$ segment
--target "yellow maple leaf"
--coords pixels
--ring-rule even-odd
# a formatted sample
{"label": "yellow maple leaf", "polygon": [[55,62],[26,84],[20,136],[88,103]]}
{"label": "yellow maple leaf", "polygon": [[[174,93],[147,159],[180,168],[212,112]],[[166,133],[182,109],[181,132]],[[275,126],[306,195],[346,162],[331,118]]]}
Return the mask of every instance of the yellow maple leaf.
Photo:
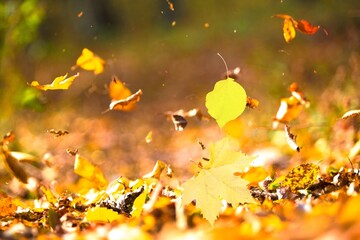
{"label": "yellow maple leaf", "polygon": [[38,89],[45,91],[50,90],[66,90],[71,86],[73,82],[79,75],[79,73],[67,78],[67,74],[66,74],[63,76],[56,77],[51,84],[40,85],[39,82],[35,81],[32,81],[30,85],[31,86]]}
{"label": "yellow maple leaf", "polygon": [[222,206],[221,200],[224,199],[234,207],[238,206],[239,203],[246,203],[255,202],[247,188],[248,181],[243,179],[235,173],[243,172],[255,158],[249,157],[240,151],[239,150],[238,142],[234,139],[229,137],[226,137],[210,146],[210,153],[211,153],[209,161],[202,160],[201,164],[202,166],[197,176],[194,177],[183,184],[182,186],[184,190],[181,201],[183,206],[195,199],[196,201],[196,205],[201,211],[204,218],[213,226],[214,222],[218,216]]}
{"label": "yellow maple leaf", "polygon": [[72,69],[76,69],[78,67],[82,68],[82,69],[90,71],[94,71],[94,75],[95,73],[96,75],[102,73],[104,70],[105,61],[101,58],[88,49],[86,48],[84,48],[80,57],[77,59],[76,64],[76,65],[72,67]]}

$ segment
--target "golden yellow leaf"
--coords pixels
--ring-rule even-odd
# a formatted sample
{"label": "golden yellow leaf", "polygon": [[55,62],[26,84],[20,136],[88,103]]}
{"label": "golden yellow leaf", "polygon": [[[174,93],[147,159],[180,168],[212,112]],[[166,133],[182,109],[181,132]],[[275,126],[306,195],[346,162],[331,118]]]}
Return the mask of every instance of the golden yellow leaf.
{"label": "golden yellow leaf", "polygon": [[269,173],[262,167],[250,167],[248,171],[244,173],[240,173],[240,176],[244,179],[250,182],[256,182],[256,183],[261,181],[265,179],[265,178],[269,176]]}
{"label": "golden yellow leaf", "polygon": [[114,211],[110,209],[103,207],[95,206],[97,207],[91,208],[85,213],[85,215],[86,221],[104,223],[110,223],[114,221],[119,220],[121,219],[121,215]]}
{"label": "golden yellow leaf", "polygon": [[287,187],[288,187],[293,191],[295,191],[301,189],[307,189],[310,185],[315,183],[317,180],[320,169],[318,165],[310,163],[306,163],[308,164],[302,164],[292,169],[286,176],[282,183],[282,186]]}
{"label": "golden yellow leaf", "polygon": [[30,85],[31,86],[40,90],[46,91],[49,90],[66,90],[71,86],[73,82],[79,75],[79,73],[67,78],[67,74],[63,75],[65,76],[60,76],[54,79],[52,83],[50,84],[40,85],[39,82],[35,81],[32,81]]}
{"label": "golden yellow leaf", "polygon": [[104,176],[101,170],[101,169],[96,166],[94,166],[91,162],[77,154],[75,155],[74,172],[77,174],[91,181],[92,181],[101,188],[107,185],[107,181]]}
{"label": "golden yellow leaf", "polygon": [[57,203],[57,199],[50,189],[43,185],[42,186],[41,184],[40,189],[44,194],[45,196],[47,201],[54,205]]}
{"label": "golden yellow leaf", "polygon": [[76,65],[72,67],[72,69],[76,69],[78,67],[82,68],[82,69],[90,71],[94,71],[94,75],[95,73],[96,75],[102,73],[104,69],[105,61],[101,58],[88,49],[86,48],[84,48],[80,57],[77,59],[76,64]]}
{"label": "golden yellow leaf", "polygon": [[292,18],[286,18],[284,19],[283,30],[283,35],[286,42],[288,43],[295,38],[296,34],[296,33],[293,20]]}
{"label": "golden yellow leaf", "polygon": [[134,217],[140,217],[141,214],[146,200],[148,195],[148,191],[147,188],[149,187],[145,187],[145,189],[135,200],[132,207],[131,216]]}

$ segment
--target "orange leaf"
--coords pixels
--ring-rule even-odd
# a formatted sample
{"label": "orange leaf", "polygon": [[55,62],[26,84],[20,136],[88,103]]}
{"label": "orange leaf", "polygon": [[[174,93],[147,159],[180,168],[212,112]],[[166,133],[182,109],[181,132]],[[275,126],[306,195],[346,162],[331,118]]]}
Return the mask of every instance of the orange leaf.
{"label": "orange leaf", "polygon": [[12,198],[7,196],[6,194],[2,193],[0,193],[0,217],[5,217],[5,216],[13,214],[16,211],[17,207],[15,203],[14,203]]}
{"label": "orange leaf", "polygon": [[299,101],[298,99],[292,96],[288,98],[282,98],[280,104],[280,106],[278,110],[275,118],[273,122],[273,128],[276,128],[279,122],[283,123],[287,123],[298,117],[298,116],[301,112],[303,108],[303,106]]}
{"label": "orange leaf", "polygon": [[105,61],[101,58],[93,53],[93,52],[86,48],[84,48],[80,57],[77,59],[76,64],[76,65],[72,67],[72,70],[76,69],[78,67],[82,68],[82,69],[90,71],[94,71],[94,74],[98,74],[102,73],[104,69]]}
{"label": "orange leaf", "polygon": [[320,26],[315,26],[311,25],[308,21],[304,20],[300,20],[295,27],[301,32],[307,34],[314,34],[319,30]]}
{"label": "orange leaf", "polygon": [[134,110],[136,106],[136,102],[139,102],[142,94],[142,90],[140,88],[136,93],[132,94],[131,92],[123,83],[114,76],[113,79],[110,84],[109,89],[109,94],[112,101],[109,106],[109,110],[114,110],[129,111]]}

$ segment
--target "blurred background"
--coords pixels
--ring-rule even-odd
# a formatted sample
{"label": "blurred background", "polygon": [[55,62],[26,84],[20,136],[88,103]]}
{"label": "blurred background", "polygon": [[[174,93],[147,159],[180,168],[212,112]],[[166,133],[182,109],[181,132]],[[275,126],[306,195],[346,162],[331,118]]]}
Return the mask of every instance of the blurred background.
{"label": "blurred background", "polygon": [[[32,0],[5,0],[0,3],[0,97],[0,135],[12,130],[16,133],[16,140],[11,149],[35,154],[39,159],[48,158],[59,172],[52,177],[74,180],[73,158],[65,152],[66,148],[78,149],[80,154],[101,168],[109,180],[119,176],[138,177],[150,171],[156,160],[161,160],[173,166],[182,178],[190,169],[197,166],[193,162],[209,154],[200,149],[198,141],[202,141],[207,146],[221,137],[223,133],[213,120],[206,122],[191,118],[184,132],[176,132],[172,123],[166,119],[163,112],[198,108],[206,114],[205,101],[206,93],[212,90],[216,81],[224,78],[225,66],[216,53],[222,54],[230,69],[241,67],[239,83],[244,86],[248,95],[260,101],[259,109],[248,110],[242,115],[237,135],[244,151],[249,153],[276,143],[271,128],[271,122],[276,113],[280,98],[289,96],[288,86],[296,81],[312,104],[298,121],[299,131],[309,131],[309,125],[317,127],[312,131],[314,140],[327,133],[326,121],[340,116],[343,111],[359,107],[360,57],[360,2],[335,0],[305,1],[274,0],[270,1],[251,1],[149,0],[141,1],[107,0],[72,0],[54,1]],[[88,48],[106,61],[105,71],[98,75],[77,69],[81,74],[68,91],[52,91],[42,92],[28,86],[35,79],[43,84],[52,82],[54,78],[66,74],[73,75],[72,67],[84,48]],[[114,74],[134,92],[141,88],[144,93],[135,112],[110,111],[104,114],[110,101],[107,87]],[[314,35],[307,35],[297,32],[296,38],[290,43],[284,42],[282,30],[283,20],[270,17],[276,14],[287,14],[298,20],[302,19],[323,27]],[[46,132],[50,129],[69,130],[69,135],[57,138]],[[144,139],[150,131],[154,132],[152,142],[147,144]],[[309,137],[304,145],[311,145],[313,140]]]}

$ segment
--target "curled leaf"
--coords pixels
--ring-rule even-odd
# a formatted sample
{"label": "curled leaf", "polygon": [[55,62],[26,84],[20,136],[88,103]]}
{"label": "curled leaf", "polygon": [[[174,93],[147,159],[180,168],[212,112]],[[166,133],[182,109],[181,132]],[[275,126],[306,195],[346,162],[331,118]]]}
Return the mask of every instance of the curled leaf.
{"label": "curled leaf", "polygon": [[79,73],[67,78],[67,74],[63,75],[65,76],[60,76],[54,79],[54,81],[50,84],[40,85],[39,82],[35,81],[31,82],[30,86],[31,86],[40,90],[46,91],[49,90],[66,90],[71,86],[73,82],[79,75]]}
{"label": "curled leaf", "polygon": [[109,86],[109,95],[112,101],[111,102],[108,110],[110,110],[131,111],[135,109],[136,105],[136,103],[140,101],[142,93],[141,89],[136,92],[137,93],[132,94],[130,90],[126,87],[124,83],[119,80],[116,76],[114,76]]}
{"label": "curled leaf", "polygon": [[300,20],[300,22],[299,20],[296,26],[297,29],[303,33],[308,34],[314,34],[319,30],[320,26],[315,26],[311,25],[308,21],[304,20]]}
{"label": "curled leaf", "polygon": [[183,131],[185,128],[187,124],[187,123],[186,119],[183,116],[175,114],[171,116],[172,121],[174,124],[176,132],[177,131]]}
{"label": "curled leaf", "polygon": [[300,152],[300,148],[297,144],[296,141],[296,137],[298,137],[290,132],[290,127],[286,124],[285,123],[285,127],[284,127],[286,135],[287,142],[291,149],[296,150],[294,151]]}
{"label": "curled leaf", "polygon": [[134,104],[140,101],[142,93],[142,91],[140,88],[137,92],[131,95],[124,99],[116,100],[114,100],[110,103],[109,108],[111,110],[124,110],[125,108],[126,107],[130,105],[132,106],[136,106]]}
{"label": "curled leaf", "polygon": [[4,162],[7,169],[11,174],[19,180],[24,183],[27,183],[28,179],[28,176],[26,172],[21,165],[20,165],[18,160],[7,151],[6,150],[2,150],[0,154],[2,153]]}
{"label": "curled leaf", "polygon": [[343,115],[341,118],[344,119],[352,118],[356,117],[360,115],[360,110],[358,109],[356,110],[352,110],[348,111],[344,114]]}

